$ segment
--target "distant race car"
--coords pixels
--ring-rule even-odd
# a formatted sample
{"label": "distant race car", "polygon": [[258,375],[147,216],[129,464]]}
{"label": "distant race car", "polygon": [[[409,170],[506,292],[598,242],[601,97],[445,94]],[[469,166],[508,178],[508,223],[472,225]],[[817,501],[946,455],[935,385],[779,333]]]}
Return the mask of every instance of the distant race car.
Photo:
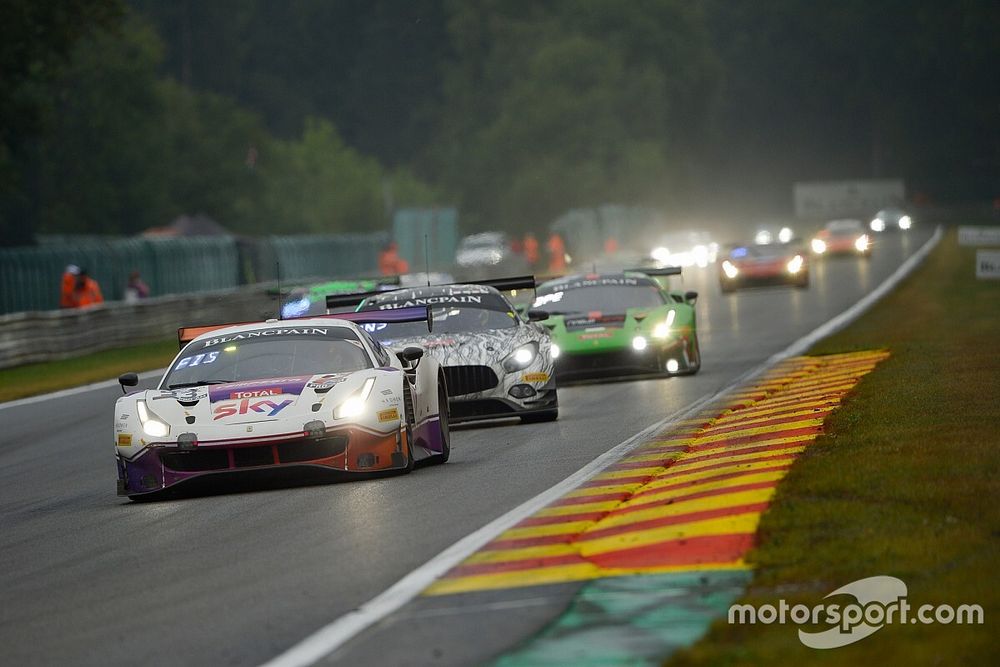
{"label": "distant race car", "polygon": [[511,253],[509,241],[506,235],[500,232],[483,232],[462,238],[458,245],[456,252],[456,263],[461,267],[469,267],[496,266],[509,257]]}
{"label": "distant race car", "polygon": [[912,217],[899,208],[887,208],[877,212],[870,222],[870,229],[875,232],[882,232],[892,228],[905,231],[911,228],[913,223]]}
{"label": "distant race car", "polygon": [[684,231],[667,233],[659,237],[650,254],[651,259],[662,267],[670,267],[674,266],[685,267],[695,266],[704,267],[716,261],[719,246],[707,232],[695,230]]}
{"label": "distant race car", "polygon": [[747,244],[734,246],[719,265],[720,288],[723,293],[729,293],[739,288],[746,287],[779,284],[793,285],[800,288],[809,287],[809,268],[806,253],[795,244]]}
{"label": "distant race car", "polygon": [[[182,347],[155,389],[129,394],[116,401],[114,429],[119,494],[135,499],[157,494],[193,478],[254,469],[306,466],[349,473],[390,471],[409,472],[417,461],[435,459],[444,463],[450,456],[450,439],[444,375],[435,359],[417,347],[390,352],[358,326],[394,322],[428,327],[428,309],[420,307],[386,312],[338,315],[181,329],[178,334]],[[138,383],[135,373],[120,377],[123,388]]]}
{"label": "distant race car", "polygon": [[771,226],[760,226],[755,230],[754,241],[754,245],[768,245],[773,243],[784,244],[792,243],[795,239],[794,231],[790,227],[781,225],[773,225]]}
{"label": "distant race car", "polygon": [[871,240],[860,220],[852,219],[841,219],[828,222],[825,226],[811,241],[811,250],[818,255],[831,255],[838,254],[857,255],[869,257],[871,252]]}
{"label": "distant race car", "polygon": [[325,296],[332,294],[355,294],[396,289],[403,287],[431,284],[444,284],[453,282],[452,275],[445,273],[415,273],[366,279],[350,279],[334,280],[294,287],[289,291],[282,304],[281,315],[285,319],[310,315],[326,314]]}
{"label": "distant race car", "polygon": [[552,331],[557,378],[571,379],[632,374],[694,374],[700,369],[701,359],[697,336],[694,304],[698,293],[667,291],[656,278],[682,273],[679,267],[659,269],[639,269],[613,273],[571,275],[541,284],[537,289],[534,307],[549,312],[550,316],[544,325]]}
{"label": "distant race car", "polygon": [[558,399],[554,373],[550,334],[536,322],[545,313],[529,312],[523,317],[500,291],[534,289],[534,277],[519,278],[408,289],[365,295],[363,299],[331,296],[326,303],[331,308],[356,303],[359,313],[386,312],[414,306],[431,307],[433,317],[433,333],[414,323],[380,323],[365,325],[370,334],[386,345],[397,347],[419,345],[441,365],[447,382],[452,422],[519,416],[523,422],[551,421],[558,418]]}

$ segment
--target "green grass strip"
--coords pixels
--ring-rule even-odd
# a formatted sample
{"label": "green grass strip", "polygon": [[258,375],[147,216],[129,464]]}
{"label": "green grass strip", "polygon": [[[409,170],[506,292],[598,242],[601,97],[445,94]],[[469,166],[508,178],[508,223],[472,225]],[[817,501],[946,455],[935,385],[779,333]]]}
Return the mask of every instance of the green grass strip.
{"label": "green grass strip", "polygon": [[126,371],[138,372],[165,367],[179,350],[175,340],[159,342],[99,352],[66,360],[31,364],[0,370],[0,402],[26,397],[113,378]]}
{"label": "green grass strip", "polygon": [[814,355],[886,347],[893,355],[867,376],[825,425],[826,434],[809,447],[779,486],[776,499],[761,520],[759,547],[747,557],[758,568],[742,603],[777,605],[779,599],[813,607],[828,593],[855,580],[876,575],[893,575],[907,583],[909,604],[979,604],[984,608],[986,625],[889,625],[855,644],[832,650],[812,650],[798,642],[796,625],[729,625],[722,616],[700,643],[675,653],[668,665],[816,664],[854,666],[862,664],[994,664],[998,647],[993,625],[1000,616],[1000,460],[1000,282],[974,279],[974,248],[959,248],[953,231],[907,281],[846,330],[817,344]]}

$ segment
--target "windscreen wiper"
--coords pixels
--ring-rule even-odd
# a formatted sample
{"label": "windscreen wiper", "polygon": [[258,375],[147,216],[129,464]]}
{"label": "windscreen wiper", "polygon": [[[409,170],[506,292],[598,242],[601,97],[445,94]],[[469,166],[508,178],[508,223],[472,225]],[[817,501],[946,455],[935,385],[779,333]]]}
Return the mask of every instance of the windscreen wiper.
{"label": "windscreen wiper", "polygon": [[233,380],[213,379],[203,380],[179,383],[168,385],[168,389],[174,389],[192,387],[207,385],[225,384],[233,382]]}

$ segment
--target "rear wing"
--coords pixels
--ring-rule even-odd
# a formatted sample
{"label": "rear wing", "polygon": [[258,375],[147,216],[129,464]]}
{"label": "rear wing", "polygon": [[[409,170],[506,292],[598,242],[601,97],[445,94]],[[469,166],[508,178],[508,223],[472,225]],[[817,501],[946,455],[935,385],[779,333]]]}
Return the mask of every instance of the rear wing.
{"label": "rear wing", "polygon": [[[342,313],[298,317],[279,320],[283,322],[292,322],[305,319],[337,319],[349,321],[359,325],[368,324],[385,324],[415,322],[426,321],[429,333],[432,331],[433,323],[430,306],[414,306],[401,308],[373,311]],[[230,327],[266,323],[257,321],[218,324],[190,327],[182,327],[178,329],[178,341],[181,348],[199,336],[209,332]]]}
{"label": "rear wing", "polygon": [[648,268],[635,268],[627,269],[626,272],[638,272],[653,277],[681,275],[682,271],[681,267],[674,267],[654,268],[650,267]]}
{"label": "rear wing", "polygon": [[469,284],[493,287],[499,291],[506,292],[525,289],[534,289],[536,286],[536,278],[532,275],[523,275],[514,277],[469,281],[455,284]]}
{"label": "rear wing", "polygon": [[[456,282],[449,285],[476,285],[493,287],[499,291],[506,292],[518,290],[535,289],[536,285],[536,278],[532,275],[504,278]],[[336,308],[359,306],[365,299],[386,294],[384,290],[350,294],[332,294],[326,296],[326,306],[328,310]],[[414,288],[401,288],[405,289],[416,289]],[[446,285],[434,285],[438,286],[448,286]]]}

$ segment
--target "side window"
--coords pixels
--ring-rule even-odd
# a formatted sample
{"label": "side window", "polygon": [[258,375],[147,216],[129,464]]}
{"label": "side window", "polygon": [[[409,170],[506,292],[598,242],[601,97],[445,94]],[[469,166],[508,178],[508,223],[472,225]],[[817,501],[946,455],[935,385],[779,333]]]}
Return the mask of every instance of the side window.
{"label": "side window", "polygon": [[358,332],[367,342],[371,347],[375,355],[377,361],[380,366],[385,367],[390,365],[390,358],[387,352],[381,344],[363,329]]}

